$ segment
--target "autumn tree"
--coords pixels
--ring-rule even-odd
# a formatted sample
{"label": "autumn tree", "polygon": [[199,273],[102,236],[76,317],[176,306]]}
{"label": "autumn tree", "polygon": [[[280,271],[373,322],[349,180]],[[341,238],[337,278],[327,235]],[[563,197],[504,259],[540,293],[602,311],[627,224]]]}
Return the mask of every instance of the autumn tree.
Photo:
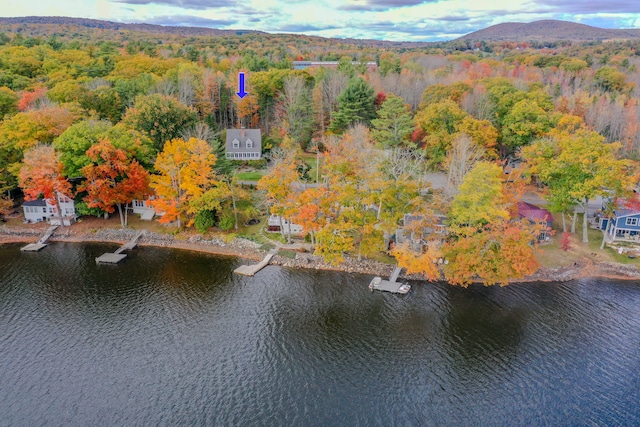
{"label": "autumn tree", "polygon": [[258,182],[258,189],[266,191],[266,200],[272,214],[280,216],[280,228],[282,236],[285,237],[285,230],[283,222],[285,216],[287,205],[287,200],[293,189],[293,183],[297,181],[298,177],[295,161],[295,153],[291,152],[287,153],[275,151],[271,159],[272,162],[269,173],[261,178]]}
{"label": "autumn tree", "polygon": [[195,110],[182,104],[171,97],[159,94],[151,94],[153,95],[141,96],[136,98],[134,106],[128,109],[123,118],[123,123],[132,128],[144,133],[150,137],[154,144],[154,148],[159,152],[163,149],[165,142],[178,137],[183,130],[195,124],[197,120],[197,116]]}
{"label": "autumn tree", "polygon": [[405,268],[408,275],[415,274],[421,275],[430,281],[438,280],[441,276],[437,262],[442,256],[440,248],[435,244],[427,245],[426,250],[418,252],[411,248],[410,243],[406,242],[396,246],[390,251],[391,255],[395,258],[400,268]]}
{"label": "autumn tree", "polygon": [[122,228],[127,226],[127,207],[134,199],[142,199],[151,194],[149,188],[149,174],[133,157],[133,152],[127,152],[123,149],[117,148],[107,139],[103,139],[99,143],[92,146],[87,150],[87,156],[92,163],[82,168],[82,173],[87,180],[77,189],[81,192],[87,191],[87,195],[83,199],[89,208],[98,208],[107,213],[113,213],[117,206]]}
{"label": "autumn tree", "polygon": [[8,88],[3,86],[4,87],[0,87],[0,119],[4,119],[7,115],[10,116],[18,112],[18,107],[17,105],[19,97],[15,92]]}
{"label": "autumn tree", "polygon": [[552,197],[557,197],[567,201],[572,200],[580,206],[585,213],[583,217],[583,242],[588,242],[588,229],[587,212],[588,202],[599,195],[621,194],[630,189],[635,181],[635,169],[629,161],[617,159],[616,154],[620,147],[620,143],[606,144],[604,137],[581,126],[578,130],[560,130],[552,134],[550,139],[541,141],[524,150],[523,154],[533,173],[537,174],[542,182],[548,183]]}
{"label": "autumn tree", "polygon": [[444,167],[447,173],[447,193],[450,197],[456,194],[460,185],[469,171],[480,161],[485,157],[485,150],[474,143],[468,135],[464,134],[459,134],[453,141],[451,149],[447,152],[447,156],[444,163]]}
{"label": "autumn tree", "polygon": [[533,225],[519,221],[509,221],[505,219],[497,219],[492,223],[482,226],[476,233],[451,240],[445,244],[442,250],[448,262],[443,268],[447,280],[452,284],[466,287],[474,281],[481,281],[487,286],[497,284],[503,286],[508,284],[510,280],[515,280],[532,274],[540,267],[535,255],[535,246],[530,244],[540,232],[539,228]]}
{"label": "autumn tree", "polygon": [[155,152],[151,140],[145,135],[122,124],[114,126],[108,121],[85,120],[74,124],[67,129],[58,137],[54,140],[53,145],[60,154],[60,158],[64,165],[64,172],[65,176],[73,178],[82,176],[82,168],[94,162],[88,157],[87,150],[104,139],[109,140],[113,146],[131,154],[143,167],[150,169],[155,159]]}
{"label": "autumn tree", "polygon": [[158,156],[155,163],[157,174],[152,176],[150,185],[158,198],[152,203],[155,209],[165,214],[159,220],[162,224],[177,221],[178,228],[185,220],[187,226],[192,226],[200,198],[210,189],[216,186],[217,182],[213,168],[216,158],[207,142],[191,138],[187,141],[180,139],[174,139],[166,143],[164,149]]}
{"label": "autumn tree", "polygon": [[503,191],[502,182],[502,169],[498,165],[484,161],[480,161],[467,173],[459,187],[459,193],[454,197],[449,214],[449,228],[453,233],[468,236],[476,233],[478,229],[498,221],[509,218],[509,214],[506,208],[506,202]]}
{"label": "autumn tree", "polygon": [[62,170],[63,166],[53,147],[49,145],[37,145],[26,151],[24,155],[23,165],[20,170],[19,175],[19,184],[23,191],[26,200],[34,200],[41,196],[51,204],[55,206],[61,225],[64,226],[62,211],[60,207],[60,196],[71,198],[71,185],[63,175]]}

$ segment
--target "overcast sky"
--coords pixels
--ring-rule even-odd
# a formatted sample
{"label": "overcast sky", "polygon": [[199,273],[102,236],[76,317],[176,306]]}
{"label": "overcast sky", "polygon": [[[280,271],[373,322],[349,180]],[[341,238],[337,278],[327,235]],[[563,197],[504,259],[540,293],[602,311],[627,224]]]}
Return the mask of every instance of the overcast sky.
{"label": "overcast sky", "polygon": [[275,33],[299,33],[326,37],[359,38],[399,41],[426,41],[449,40],[492,25],[504,22],[530,22],[542,19],[567,20],[605,28],[640,28],[640,0],[323,0],[86,0],[1,0],[0,16],[8,17],[25,16],[67,16],[109,20],[119,22],[208,27],[222,29],[252,29]]}

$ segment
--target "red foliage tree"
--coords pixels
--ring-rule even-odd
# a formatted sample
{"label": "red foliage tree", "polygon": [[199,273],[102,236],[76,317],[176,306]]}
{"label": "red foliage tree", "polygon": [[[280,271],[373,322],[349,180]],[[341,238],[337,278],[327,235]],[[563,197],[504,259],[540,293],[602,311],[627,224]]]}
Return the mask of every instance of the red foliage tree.
{"label": "red foliage tree", "polygon": [[87,195],[84,199],[89,207],[96,207],[112,214],[117,206],[120,217],[122,228],[127,226],[127,214],[126,209],[123,210],[123,205],[128,205],[133,199],[141,199],[150,194],[149,185],[149,174],[137,161],[129,156],[126,151],[114,147],[110,141],[105,139],[87,150],[87,155],[93,163],[83,168],[83,173],[87,180],[84,185],[79,187],[79,191],[86,191]]}

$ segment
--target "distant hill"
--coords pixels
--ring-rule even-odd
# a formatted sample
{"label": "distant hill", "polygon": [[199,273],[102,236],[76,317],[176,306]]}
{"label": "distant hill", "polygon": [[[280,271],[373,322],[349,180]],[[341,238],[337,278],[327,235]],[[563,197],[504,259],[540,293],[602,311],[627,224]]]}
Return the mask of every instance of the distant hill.
{"label": "distant hill", "polygon": [[11,26],[28,24],[44,26],[74,26],[97,29],[108,30],[128,30],[134,32],[138,32],[168,34],[183,36],[218,36],[235,35],[251,33],[260,33],[259,31],[251,30],[226,30],[198,27],[167,26],[148,24],[142,24],[134,23],[132,24],[82,18],[60,17],[49,17],[29,16],[31,17],[0,18],[0,26]]}
{"label": "distant hill", "polygon": [[89,32],[93,37],[108,39],[115,36],[113,32],[125,32],[153,34],[180,37],[219,37],[243,35],[262,35],[272,37],[277,37],[287,40],[301,40],[305,39],[310,41],[333,42],[345,45],[375,48],[385,47],[392,48],[421,48],[434,45],[429,42],[397,42],[377,40],[357,39],[336,39],[298,34],[276,34],[247,29],[225,30],[201,27],[173,26],[168,26],[138,23],[122,23],[92,19],[63,17],[45,17],[31,16],[29,17],[0,18],[0,32],[14,33],[18,31],[27,36],[73,35],[73,31],[79,32],[86,36]]}
{"label": "distant hill", "polygon": [[471,33],[459,38],[458,40],[510,41],[557,41],[561,40],[586,41],[621,39],[640,39],[640,29],[605,29],[577,23],[555,20],[542,20],[530,23],[518,23],[512,22],[499,24]]}

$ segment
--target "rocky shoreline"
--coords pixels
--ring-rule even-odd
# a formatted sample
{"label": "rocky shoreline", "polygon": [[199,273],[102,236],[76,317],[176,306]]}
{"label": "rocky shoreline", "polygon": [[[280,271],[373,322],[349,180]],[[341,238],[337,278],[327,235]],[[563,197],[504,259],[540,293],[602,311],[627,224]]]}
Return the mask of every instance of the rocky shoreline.
{"label": "rocky shoreline", "polygon": [[[146,232],[139,240],[139,246],[168,247],[238,257],[253,260],[261,260],[266,254],[260,244],[243,238],[236,238],[229,243],[219,238],[206,239],[199,235],[193,235],[186,238],[178,238],[171,234]],[[542,268],[532,275],[516,282],[563,282],[577,279],[597,277],[624,280],[640,280],[640,271],[636,266],[605,262],[596,262],[590,259],[585,258],[573,265],[550,268]],[[328,264],[319,257],[307,252],[296,251],[294,258],[278,255],[272,258],[271,264],[289,268],[342,271],[349,273],[369,274],[382,277],[390,275],[394,267],[391,265],[368,259],[359,260],[347,257],[342,264],[335,266]],[[125,243],[139,231],[130,229],[101,228],[91,232],[78,233],[69,228],[57,229],[50,241],[73,242],[98,242]],[[38,228],[14,227],[3,225],[0,229],[0,243],[32,242],[42,235],[43,230]],[[425,280],[420,276],[400,276],[410,280]]]}

